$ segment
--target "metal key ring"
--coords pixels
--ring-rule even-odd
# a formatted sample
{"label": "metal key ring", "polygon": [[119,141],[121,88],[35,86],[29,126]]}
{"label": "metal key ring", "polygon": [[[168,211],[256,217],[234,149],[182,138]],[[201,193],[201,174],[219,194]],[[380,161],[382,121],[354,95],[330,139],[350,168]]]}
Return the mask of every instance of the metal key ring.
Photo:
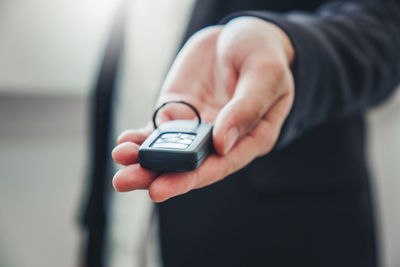
{"label": "metal key ring", "polygon": [[157,129],[158,127],[156,123],[156,118],[157,114],[162,108],[168,104],[172,103],[176,103],[183,104],[191,108],[195,113],[198,119],[198,124],[201,124],[201,118],[199,113],[197,109],[192,105],[184,101],[180,100],[173,100],[165,102],[157,108],[153,114],[153,118],[152,119],[154,127],[154,129]]}

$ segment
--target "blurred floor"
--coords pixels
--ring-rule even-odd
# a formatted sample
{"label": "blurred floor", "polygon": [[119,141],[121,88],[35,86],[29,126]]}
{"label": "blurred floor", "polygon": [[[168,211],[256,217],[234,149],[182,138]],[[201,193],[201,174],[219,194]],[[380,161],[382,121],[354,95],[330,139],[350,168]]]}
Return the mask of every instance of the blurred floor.
{"label": "blurred floor", "polygon": [[83,180],[86,162],[86,100],[81,97],[63,97],[17,96],[0,95],[0,232],[0,266],[4,267],[23,266],[37,267],[52,266],[75,266],[77,261],[76,256],[79,235],[76,223],[78,207],[85,183]]}

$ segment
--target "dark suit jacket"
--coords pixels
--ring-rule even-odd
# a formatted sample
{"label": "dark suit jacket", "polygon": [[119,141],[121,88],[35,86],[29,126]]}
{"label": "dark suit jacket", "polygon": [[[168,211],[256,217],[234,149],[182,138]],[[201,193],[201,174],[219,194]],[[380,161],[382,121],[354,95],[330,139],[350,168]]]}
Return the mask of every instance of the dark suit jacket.
{"label": "dark suit jacket", "polygon": [[[166,267],[243,266],[285,266],[364,267],[377,265],[373,210],[365,152],[364,114],[367,109],[388,97],[394,90],[400,79],[400,0],[364,0],[335,2],[322,6],[327,1],[315,0],[197,0],[186,38],[203,27],[218,23],[224,23],[237,16],[244,15],[256,16],[277,24],[288,34],[295,48],[293,71],[295,82],[295,101],[291,112],[285,123],[276,148],[268,155],[257,159],[245,168],[216,184],[172,199],[158,205],[160,224],[162,259]],[[110,104],[117,65],[115,49],[121,27],[116,27],[107,49],[94,96],[93,123],[91,184],[84,221],[88,231],[85,266],[102,266],[104,228],[106,224],[107,195],[111,184],[105,168],[109,153]],[[304,11],[287,13],[292,10]]]}
{"label": "dark suit jacket", "polygon": [[[351,1],[335,2],[321,7],[324,1],[310,0],[306,1],[286,0],[275,1],[249,0],[199,0],[196,5],[187,36],[205,26],[220,22],[224,23],[235,17],[245,15],[255,16],[277,24],[289,35],[296,53],[293,69],[295,80],[295,101],[291,112],[285,124],[276,148],[268,155],[257,159],[244,169],[216,184],[172,199],[158,205],[159,211],[162,255],[165,267],[196,266],[359,266],[377,266],[373,211],[365,152],[364,114],[367,109],[388,97],[394,90],[400,79],[400,1]],[[294,9],[302,9],[310,12],[280,13]]]}

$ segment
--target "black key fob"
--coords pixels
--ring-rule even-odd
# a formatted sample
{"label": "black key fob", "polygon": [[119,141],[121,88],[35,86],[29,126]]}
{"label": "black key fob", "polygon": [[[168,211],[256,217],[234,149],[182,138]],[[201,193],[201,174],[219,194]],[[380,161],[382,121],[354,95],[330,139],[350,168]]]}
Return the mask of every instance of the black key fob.
{"label": "black key fob", "polygon": [[[140,147],[138,157],[140,165],[145,168],[158,171],[177,172],[182,172],[194,170],[199,166],[210,152],[212,148],[212,132],[213,124],[202,122],[200,115],[196,108],[187,102],[178,100],[172,100],[164,103],[156,109],[153,115],[153,123],[155,130],[143,143]],[[191,108],[195,113],[198,119],[198,122],[191,120],[174,120],[163,123],[159,128],[156,123],[156,115],[166,104],[175,103],[183,104]]]}
{"label": "black key fob", "polygon": [[164,123],[157,128],[144,142],[140,147],[138,156],[140,165],[145,168],[158,171],[177,172],[191,171],[197,168],[211,151],[212,147],[212,124],[190,120],[173,120]]}

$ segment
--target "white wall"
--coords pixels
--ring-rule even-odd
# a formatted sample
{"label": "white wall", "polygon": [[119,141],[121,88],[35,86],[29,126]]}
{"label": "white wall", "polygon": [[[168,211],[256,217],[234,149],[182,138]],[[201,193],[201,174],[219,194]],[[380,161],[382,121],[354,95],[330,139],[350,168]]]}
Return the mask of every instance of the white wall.
{"label": "white wall", "polygon": [[82,94],[87,93],[96,74],[100,56],[103,50],[104,42],[109,30],[111,18],[120,0],[1,0],[0,6],[0,92],[22,93],[65,94]]}

